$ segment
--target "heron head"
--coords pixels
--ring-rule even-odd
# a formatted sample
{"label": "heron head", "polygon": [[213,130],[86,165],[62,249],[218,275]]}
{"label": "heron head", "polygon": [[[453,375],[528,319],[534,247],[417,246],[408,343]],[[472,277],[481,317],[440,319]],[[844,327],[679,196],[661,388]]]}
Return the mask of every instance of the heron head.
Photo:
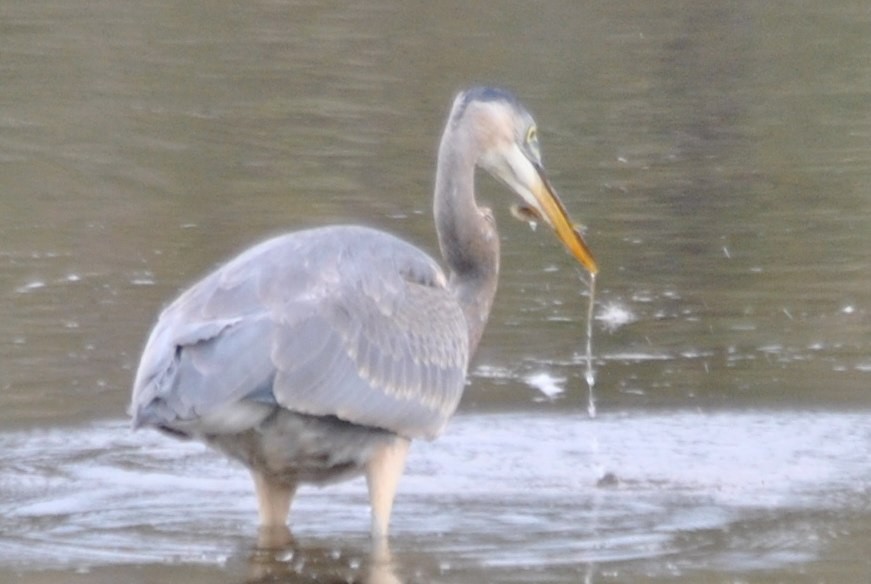
{"label": "heron head", "polygon": [[460,94],[455,102],[453,120],[467,119],[480,156],[477,164],[520,196],[524,203],[523,214],[526,219],[541,219],[549,225],[572,256],[594,275],[598,270],[597,263],[578,229],[573,223],[555,190],[548,180],[542,164],[536,123],[530,114],[510,92],[491,88],[475,88]]}

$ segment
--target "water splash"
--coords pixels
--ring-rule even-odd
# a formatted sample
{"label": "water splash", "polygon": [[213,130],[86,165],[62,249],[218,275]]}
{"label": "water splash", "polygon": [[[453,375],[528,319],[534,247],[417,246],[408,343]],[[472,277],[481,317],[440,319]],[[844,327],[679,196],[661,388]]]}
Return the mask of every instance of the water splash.
{"label": "water splash", "polygon": [[592,328],[595,297],[595,288],[596,274],[591,273],[589,283],[589,301],[587,315],[586,342],[586,363],[585,378],[588,388],[588,403],[587,407],[588,415],[592,418],[596,418],[596,405],[594,392],[595,380],[595,372],[593,368],[592,357]]}
{"label": "water splash", "polygon": [[617,331],[620,328],[637,320],[637,315],[629,308],[617,302],[610,302],[602,306],[595,318],[602,323],[602,326],[612,333]]}
{"label": "water splash", "polygon": [[554,376],[547,372],[538,372],[524,377],[524,381],[542,393],[548,398],[555,399],[563,393],[564,389],[560,384],[564,382],[566,378],[559,378]]}

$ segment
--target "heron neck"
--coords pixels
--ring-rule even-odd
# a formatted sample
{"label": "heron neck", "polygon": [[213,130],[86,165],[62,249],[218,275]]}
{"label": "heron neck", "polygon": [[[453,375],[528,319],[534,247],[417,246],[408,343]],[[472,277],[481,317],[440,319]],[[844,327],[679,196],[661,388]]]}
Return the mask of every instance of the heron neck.
{"label": "heron neck", "polygon": [[499,263],[499,241],[492,216],[488,209],[480,208],[477,204],[474,191],[476,155],[471,144],[456,137],[449,128],[443,137],[439,153],[436,180],[434,206],[435,222],[442,254],[450,271],[450,284],[466,317],[469,333],[470,355],[474,353],[480,340],[491,309],[497,286]]}

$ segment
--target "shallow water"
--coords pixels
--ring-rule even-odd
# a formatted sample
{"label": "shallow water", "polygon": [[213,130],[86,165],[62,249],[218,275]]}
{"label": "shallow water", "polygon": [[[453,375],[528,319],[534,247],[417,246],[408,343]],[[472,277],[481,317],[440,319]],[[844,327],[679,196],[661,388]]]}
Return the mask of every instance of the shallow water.
{"label": "shallow water", "polygon": [[[192,582],[390,580],[429,582],[541,581],[867,582],[871,574],[871,499],[867,459],[871,444],[871,119],[867,114],[871,83],[871,15],[864,0],[785,2],[505,2],[447,3],[261,1],[218,3],[29,0],[5,2],[0,20],[0,503],[0,582]],[[327,223],[360,222],[392,231],[436,254],[430,207],[436,141],[454,90],[483,81],[513,88],[536,116],[549,175],[600,262],[593,325],[597,418],[586,414],[585,290],[571,261],[544,228],[533,232],[509,216],[510,199],[490,179],[480,179],[480,202],[494,207],[504,249],[500,288],[458,417],[439,441],[415,446],[395,510],[392,561],[368,546],[365,489],[360,481],[301,493],[294,512],[295,545],[258,552],[253,496],[245,472],[199,446],[127,431],[124,411],[140,349],[161,305],[215,264],[273,233]]]}
{"label": "shallow water", "polygon": [[[866,459],[871,432],[866,415],[792,411],[708,413],[680,410],[655,413],[607,414],[589,420],[580,408],[570,413],[459,415],[441,440],[415,446],[394,514],[391,571],[402,580],[523,581],[539,572],[556,581],[573,581],[583,574],[612,579],[670,577],[692,581],[704,570],[786,569],[837,556],[838,539],[858,521],[870,520],[871,470]],[[253,554],[256,525],[255,502],[246,472],[196,443],[181,444],[152,432],[131,434],[125,424],[105,421],[82,426],[4,433],[0,439],[5,536],[0,539],[0,568],[8,574],[38,566],[43,570],[70,569],[88,574],[97,566],[114,566],[119,575],[131,564],[199,565],[213,569],[211,581],[234,582],[262,571],[295,571],[309,556],[317,557],[317,574],[341,573],[361,579],[372,567],[367,541],[368,511],[364,480],[300,492],[292,513],[297,544],[269,553]],[[856,556],[854,563],[824,573],[848,575],[871,566],[870,559]]]}

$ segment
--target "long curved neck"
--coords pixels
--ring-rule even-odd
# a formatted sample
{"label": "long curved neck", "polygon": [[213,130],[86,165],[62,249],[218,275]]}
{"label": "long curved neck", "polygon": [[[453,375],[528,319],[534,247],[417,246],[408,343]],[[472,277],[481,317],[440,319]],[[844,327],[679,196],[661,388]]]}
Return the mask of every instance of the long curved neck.
{"label": "long curved neck", "polygon": [[450,271],[450,284],[466,317],[469,333],[470,356],[476,350],[489,315],[497,285],[499,266],[499,240],[492,217],[487,210],[477,206],[474,191],[475,167],[477,156],[473,142],[449,125],[442,138],[439,152],[436,179],[434,205],[435,222],[441,251]]}

